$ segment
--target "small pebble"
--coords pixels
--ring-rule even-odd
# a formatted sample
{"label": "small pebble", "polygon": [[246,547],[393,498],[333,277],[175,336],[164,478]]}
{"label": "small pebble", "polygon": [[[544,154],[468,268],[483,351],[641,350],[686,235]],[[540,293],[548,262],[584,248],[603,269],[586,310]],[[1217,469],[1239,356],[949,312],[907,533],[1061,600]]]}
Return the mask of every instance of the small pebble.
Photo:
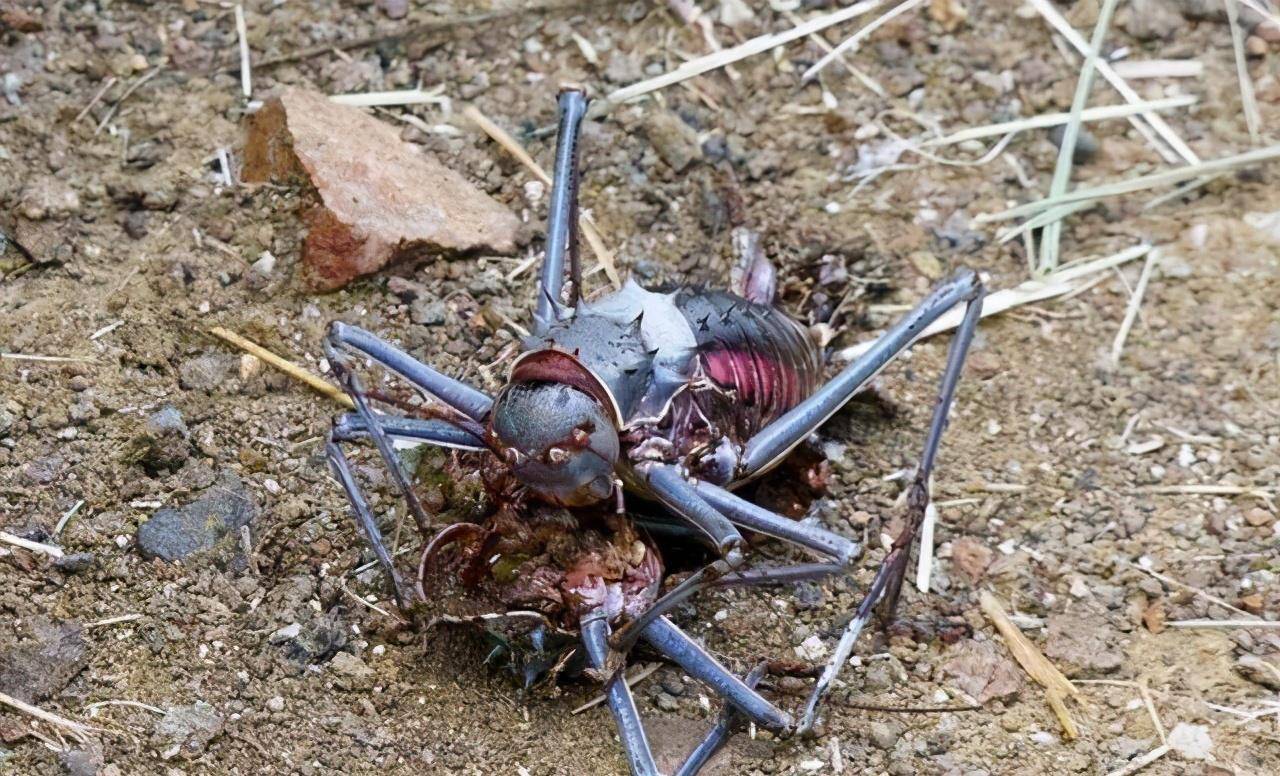
{"label": "small pebble", "polygon": [[266,705],[269,710],[273,712],[279,712],[284,710],[285,706],[285,701],[283,697],[279,696],[274,696],[268,700]]}

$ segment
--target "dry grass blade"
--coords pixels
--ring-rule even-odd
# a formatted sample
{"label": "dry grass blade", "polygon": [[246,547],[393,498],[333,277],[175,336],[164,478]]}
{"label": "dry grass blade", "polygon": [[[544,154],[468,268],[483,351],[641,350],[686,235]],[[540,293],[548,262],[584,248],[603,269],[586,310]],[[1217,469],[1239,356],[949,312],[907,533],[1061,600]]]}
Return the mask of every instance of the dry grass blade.
{"label": "dry grass blade", "polygon": [[104,81],[102,85],[93,96],[89,102],[76,116],[74,121],[78,122],[83,119],[102,98],[108,89],[116,83],[117,79],[115,76],[109,76]]}
{"label": "dry grass blade", "polygon": [[444,86],[439,86],[431,90],[415,89],[334,95],[329,97],[330,102],[357,107],[378,107],[423,104],[441,104],[449,101],[448,97],[443,96]]}
{"label": "dry grass blade", "polygon": [[34,354],[28,354],[8,352],[0,352],[0,360],[26,361],[52,363],[96,363],[93,358],[78,357],[53,356]]}
{"label": "dry grass blade", "polygon": [[1214,174],[1280,158],[1280,145],[1275,145],[1176,169],[1162,171],[1093,187],[1076,189],[1056,198],[1051,197],[1029,203],[994,214],[979,214],[974,220],[980,223],[1025,217],[1056,206],[1088,200],[1097,200],[1179,183],[1210,174]]}
{"label": "dry grass blade", "polygon": [[54,558],[62,558],[64,554],[63,550],[56,546],[28,540],[5,531],[0,531],[0,541],[15,546],[31,551],[47,555]]}
{"label": "dry grass blade", "polygon": [[1078,730],[1065,706],[1064,699],[1078,695],[1078,689],[1021,632],[1008,617],[999,601],[988,590],[980,593],[980,605],[983,612],[998,630],[1010,652],[1027,673],[1045,689],[1047,701],[1059,720],[1065,738],[1074,740],[1078,735]]}
{"label": "dry grass blade", "polygon": [[[645,679],[662,667],[662,663],[658,662],[647,666],[630,676],[625,678],[626,683],[629,688],[633,687],[641,681]],[[577,707],[571,711],[571,715],[577,715],[604,702],[606,698],[605,694],[601,694],[596,696],[587,702]]]}
{"label": "dry grass blade", "polygon": [[1078,694],[1078,689],[1021,632],[1009,618],[1000,602],[989,591],[983,591],[980,595],[980,605],[982,610],[1001,634],[1014,657],[1033,679],[1046,689],[1057,693],[1063,698],[1072,697]]}
{"label": "dry grass blade", "polygon": [[74,721],[47,711],[1,692],[0,694],[0,704],[13,708],[34,718],[56,726],[69,732],[78,740],[82,742],[87,741],[93,733],[104,733],[109,731],[82,723]]}
{"label": "dry grass blade", "polygon": [[1244,114],[1252,145],[1258,145],[1260,141],[1261,118],[1255,95],[1252,81],[1247,66],[1243,32],[1238,21],[1238,11],[1235,0],[1223,0],[1228,19],[1228,25],[1231,32],[1238,80]]}
{"label": "dry grass blade", "polygon": [[1204,72],[1203,62],[1189,59],[1179,60],[1158,59],[1160,60],[1124,60],[1116,62],[1111,66],[1119,76],[1128,80],[1136,80],[1156,78],[1200,78]]}
{"label": "dry grass blade", "polygon": [[688,61],[667,73],[615,90],[593,105],[589,116],[603,115],[618,105],[647,94],[718,69],[809,35],[813,33],[864,14],[882,5],[882,0],[864,0],[851,6],[817,17],[783,32],[764,34],[733,47]]}
{"label": "dry grass blade", "polygon": [[209,333],[253,355],[270,365],[307,385],[350,409],[354,409],[354,404],[350,398],[338,388],[299,366],[277,355],[257,344],[220,326],[209,329]]}
{"label": "dry grass blade", "polygon": [[[885,89],[874,79],[845,58],[843,54],[836,53],[835,57],[849,72],[865,86],[879,97],[883,98],[887,96]],[[812,33],[807,37],[826,53],[832,53],[834,49],[824,36],[818,33]],[[789,22],[795,25],[804,23],[793,11],[788,10],[783,13]]]}
{"label": "dry grass blade", "polygon": [[835,47],[804,72],[801,78],[801,83],[806,84],[813,80],[817,74],[838,57],[855,50],[858,45],[864,40],[882,26],[898,16],[921,5],[924,0],[906,0],[871,22]]}
{"label": "dry grass blade", "polygon": [[[1061,112],[970,128],[924,141],[921,147],[935,147],[957,144],[967,140],[998,136],[1034,129],[1046,128],[1064,124],[1072,117],[1070,112]],[[1141,113],[1187,107],[1196,103],[1198,99],[1190,94],[1133,104],[1101,106],[1085,109],[1080,114],[1081,122],[1089,122],[1126,117]]]}
{"label": "dry grass blade", "polygon": [[1128,776],[1138,771],[1159,759],[1172,750],[1169,744],[1163,744],[1144,755],[1133,760],[1123,767],[1119,769],[1109,772],[1106,776]]}
{"label": "dry grass blade", "polygon": [[250,53],[247,38],[247,27],[242,4],[237,4],[234,9],[236,27],[238,39],[240,62],[240,74],[243,97],[248,101],[252,95],[252,82],[250,62]]}
{"label": "dry grass blade", "polygon": [[[549,188],[552,184],[552,178],[512,136],[485,115],[476,106],[468,106],[462,110],[462,114],[475,124],[493,140],[505,149],[532,173],[541,182]],[[620,289],[622,284],[616,266],[614,255],[606,246],[603,239],[593,221],[582,213],[579,218],[579,225],[582,233],[615,289]]]}
{"label": "dry grass blade", "polygon": [[[1141,118],[1129,117],[1131,121],[1160,155],[1167,161],[1176,163],[1177,157],[1171,159],[1166,148],[1151,135],[1152,129],[1187,163],[1194,164],[1200,162],[1199,158],[1164,120],[1153,112],[1141,113]],[[1088,51],[1088,44],[1049,0],[1026,0],[1030,5],[1042,15],[1051,26],[1082,54]],[[1114,70],[1106,61],[1097,61],[1096,66],[1097,72],[1105,78],[1127,102],[1134,103],[1142,101],[1139,95]]]}
{"label": "dry grass blade", "polygon": [[1111,353],[1112,367],[1118,366],[1121,354],[1129,332],[1140,310],[1147,286],[1153,271],[1159,260],[1160,254],[1158,250],[1152,250],[1148,254],[1137,283],[1133,291],[1121,326],[1114,341]]}
{"label": "dry grass blade", "polygon": [[1273,629],[1280,628],[1280,621],[1271,621],[1252,619],[1219,620],[1207,619],[1192,619],[1194,620],[1171,621],[1165,622],[1168,627],[1183,628],[1216,629],[1254,628]]}
{"label": "dry grass blade", "polygon": [[[1050,197],[1059,197],[1065,193],[1069,184],[1081,122],[1081,115],[1092,89],[1100,52],[1118,0],[1104,0],[1079,77],[1070,112],[1070,117],[1065,125],[1050,189]],[[1057,220],[1046,224],[1041,240],[1038,270],[1042,274],[1052,271],[1058,263],[1062,221]]]}
{"label": "dry grass blade", "polygon": [[[983,303],[981,314],[983,318],[1017,307],[1039,301],[1068,295],[1080,289],[1083,284],[1075,282],[1087,277],[1143,256],[1152,249],[1149,244],[1141,244],[1115,254],[1098,259],[1065,265],[1056,272],[1038,279],[1029,280],[1011,289],[1004,289],[988,294]],[[921,339],[956,328],[962,319],[964,310],[955,309],[945,314],[923,330],[917,339]],[[837,351],[832,357],[837,361],[849,361],[865,352],[874,344],[874,339]]]}
{"label": "dry grass blade", "polygon": [[1189,591],[1211,602],[1251,619],[1251,621],[1264,622],[1249,613],[1205,591],[1139,564],[1131,564],[1132,567],[1168,585]]}

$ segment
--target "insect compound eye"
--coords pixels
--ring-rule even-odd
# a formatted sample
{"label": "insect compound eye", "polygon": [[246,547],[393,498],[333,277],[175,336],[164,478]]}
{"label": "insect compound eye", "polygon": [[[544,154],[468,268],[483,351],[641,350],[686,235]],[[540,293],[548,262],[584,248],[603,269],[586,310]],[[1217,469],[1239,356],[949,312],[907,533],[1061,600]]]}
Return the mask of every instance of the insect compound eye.
{"label": "insect compound eye", "polygon": [[506,447],[502,449],[502,456],[508,465],[515,465],[519,463],[520,455],[519,451],[513,447]]}
{"label": "insect compound eye", "polygon": [[569,459],[570,453],[566,449],[559,447],[552,447],[547,450],[546,456],[549,462],[556,465],[562,464]]}

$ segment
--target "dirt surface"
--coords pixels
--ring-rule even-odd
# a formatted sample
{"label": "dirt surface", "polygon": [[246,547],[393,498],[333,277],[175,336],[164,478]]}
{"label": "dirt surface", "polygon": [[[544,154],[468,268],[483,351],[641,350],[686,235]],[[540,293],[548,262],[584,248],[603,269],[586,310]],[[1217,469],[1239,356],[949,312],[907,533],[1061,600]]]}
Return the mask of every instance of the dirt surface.
{"label": "dirt surface", "polygon": [[[370,560],[324,463],[323,437],[338,406],[205,334],[220,324],[316,371],[327,321],[353,321],[401,344],[438,368],[492,390],[533,303],[533,271],[512,272],[541,248],[546,190],[456,112],[468,101],[513,133],[548,167],[553,144],[529,132],[554,123],[556,85],[575,80],[602,94],[706,52],[704,36],[655,4],[617,3],[394,38],[416,21],[489,9],[441,3],[245,3],[255,96],[287,84],[336,93],[442,85],[452,104],[385,109],[381,117],[530,222],[534,236],[519,256],[453,258],[400,267],[323,296],[300,287],[294,193],[272,186],[224,185],[219,150],[238,160],[244,106],[236,73],[210,73],[237,58],[234,13],[227,3],[1,3],[0,68],[0,225],[33,254],[1,254],[0,351],[78,361],[0,360],[0,529],[84,556],[60,561],[6,544],[0,560],[0,691],[105,729],[86,746],[64,731],[16,712],[0,714],[0,771],[14,773],[622,773],[625,767],[607,710],[569,713],[597,691],[589,682],[565,684],[555,696],[523,697],[515,678],[484,666],[485,646],[461,634],[404,629],[356,596],[392,606],[378,571],[352,572]],[[1071,299],[1021,309],[982,323],[940,459],[938,550],[930,595],[907,591],[900,612],[913,622],[960,616],[974,632],[953,645],[926,634],[864,636],[813,740],[735,737],[716,773],[1109,773],[1162,743],[1134,686],[1084,684],[1070,706],[1081,736],[1066,741],[1040,690],[1026,679],[976,605],[979,590],[993,590],[1031,639],[1072,677],[1142,682],[1177,748],[1142,773],[1280,773],[1277,715],[1246,722],[1222,708],[1263,710],[1278,690],[1275,629],[1179,629],[1165,621],[1239,616],[1206,597],[1273,619],[1280,611],[1274,490],[1280,478],[1280,188],[1275,167],[1244,170],[1146,212],[1142,194],[1073,216],[1062,235],[1065,258],[1107,254],[1150,239],[1163,253],[1117,367],[1108,356],[1139,269],[1135,264]],[[779,266],[784,307],[809,323],[834,320],[837,347],[865,340],[954,266],[977,267],[1000,289],[1027,279],[1022,244],[999,244],[970,218],[1046,194],[1057,152],[1045,132],[1025,133],[985,166],[947,166],[886,152],[886,131],[919,137],[911,111],[950,130],[1069,108],[1078,75],[1034,12],[1014,1],[931,3],[886,26],[847,58],[885,89],[878,97],[836,63],[804,88],[799,74],[823,53],[808,39],[664,91],[585,126],[583,196],[624,271],[646,282],[726,283],[734,226],[755,229]],[[881,404],[856,403],[821,432],[835,476],[814,513],[826,526],[873,546],[850,579],[820,586],[704,595],[675,620],[740,672],[761,656],[819,660],[874,570],[906,470],[918,453],[947,339],[933,338],[880,377]],[[1123,3],[1108,45],[1129,47],[1131,59],[1195,57],[1206,69],[1199,79],[1134,81],[1144,97],[1192,92],[1201,102],[1167,118],[1203,159],[1249,148],[1227,24],[1180,14],[1198,3]],[[665,768],[696,742],[719,708],[711,694],[666,666],[638,686],[638,702]],[[1098,182],[1166,167],[1127,122],[1092,124],[1097,151],[1075,180]],[[1249,60],[1266,134],[1280,122],[1279,43]],[[753,18],[713,27],[723,46],[794,23],[762,2]],[[374,456],[361,451],[358,468],[380,513],[403,513]],[[170,524],[205,550],[168,562],[175,548],[138,529],[168,511]],[[887,713],[858,706],[955,706],[974,698],[983,708],[961,713]],[[769,692],[794,709],[804,686],[778,680]],[[857,171],[895,161],[905,166],[858,187]],[[1224,495],[1157,492],[1187,485],[1229,485]],[[337,52],[327,45],[387,33],[385,41]],[[800,553],[765,542],[759,556],[782,562]],[[268,59],[317,45],[319,54],[271,66]],[[977,160],[983,148],[940,148],[947,159]],[[834,44],[860,26],[852,21],[825,33]],[[1087,34],[1090,2],[1071,12]],[[1100,85],[1094,103],[1116,99]]]}

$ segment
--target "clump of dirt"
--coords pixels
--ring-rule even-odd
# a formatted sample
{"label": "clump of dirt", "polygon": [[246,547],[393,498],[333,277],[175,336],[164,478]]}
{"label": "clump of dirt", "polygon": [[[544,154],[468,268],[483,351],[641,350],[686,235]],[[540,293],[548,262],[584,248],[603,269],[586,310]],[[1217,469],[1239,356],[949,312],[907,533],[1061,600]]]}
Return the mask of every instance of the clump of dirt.
{"label": "clump of dirt", "polygon": [[[63,550],[64,559],[0,543],[0,611],[14,633],[0,648],[10,667],[41,650],[39,638],[76,626],[83,653],[58,665],[40,707],[112,731],[82,742],[10,709],[0,717],[0,763],[17,773],[626,772],[607,710],[568,713],[599,689],[588,682],[523,696],[520,682],[482,665],[492,646],[446,629],[420,632],[391,617],[390,589],[351,522],[323,455],[330,418],[342,408],[206,334],[223,325],[316,372],[324,371],[321,337],[333,318],[360,324],[447,373],[496,391],[529,320],[547,189],[457,113],[473,103],[550,166],[557,87],[572,80],[601,95],[709,51],[705,30],[652,3],[624,2],[543,13],[523,7],[495,22],[418,28],[417,21],[492,10],[489,5],[244,3],[255,100],[292,85],[330,94],[443,86],[450,103],[383,108],[373,114],[518,215],[535,235],[521,256],[428,257],[318,296],[301,285],[297,191],[237,181],[244,115],[234,8],[217,3],[0,5],[0,380],[0,529]],[[715,766],[721,773],[866,772],[1098,773],[1122,768],[1161,743],[1134,685],[1081,684],[1080,738],[1067,741],[1038,689],[1013,681],[1002,644],[976,607],[977,590],[994,590],[1030,639],[1081,677],[1145,683],[1166,731],[1183,722],[1189,744],[1146,767],[1144,773],[1280,772],[1272,716],[1237,722],[1275,696],[1266,666],[1280,648],[1274,630],[1171,628],[1177,620],[1278,615],[1275,488],[1280,479],[1280,242],[1275,168],[1244,169],[1148,209],[1143,195],[1102,202],[1064,222],[1063,257],[1109,254],[1149,239],[1161,255],[1118,365],[1109,356],[1138,271],[1129,267],[1071,298],[1022,308],[982,322],[939,460],[937,550],[929,594],[907,591],[899,613],[912,621],[965,620],[974,635],[956,644],[923,637],[928,628],[874,629],[858,646],[813,740],[736,736]],[[971,220],[1047,193],[1058,151],[1047,132],[1026,132],[985,165],[981,143],[938,149],[946,166],[903,150],[902,138],[1069,109],[1077,77],[1030,6],[959,0],[901,14],[849,53],[804,87],[799,75],[824,54],[813,37],[663,90],[584,126],[582,199],[623,270],[643,283],[727,284],[734,227],[754,229],[778,268],[782,306],[804,322],[831,325],[836,349],[870,338],[956,266],[977,267],[1000,289],[1026,280],[1026,248]],[[814,440],[830,464],[829,491],[806,514],[868,547],[856,573],[826,584],[699,595],[674,620],[739,672],[761,657],[820,661],[869,582],[925,431],[947,342],[926,339],[877,383],[896,411],[851,405]],[[1195,153],[1208,160],[1250,148],[1228,26],[1185,3],[1159,2],[1161,14],[1130,12],[1108,36],[1109,53],[1136,59],[1198,59],[1201,78],[1132,80],[1144,99],[1191,92],[1198,104],[1164,116]],[[669,769],[718,713],[713,695],[667,666],[636,688],[656,752]],[[232,475],[256,508],[249,523],[212,525],[209,546],[178,560],[143,557],[139,527],[225,495]],[[1081,157],[1073,181],[1083,186],[1168,167],[1125,119],[1089,125],[1097,152]],[[724,48],[835,7],[819,1],[793,11],[725,2],[708,18]],[[1251,27],[1247,64],[1265,129],[1280,120],[1280,52],[1268,26]],[[388,535],[405,514],[376,454],[352,453]],[[904,715],[864,708],[965,706],[977,691],[981,710]],[[779,677],[765,691],[793,707],[806,681]],[[752,553],[768,562],[798,562],[801,552],[764,541]],[[830,45],[853,33],[867,17],[822,32]],[[396,551],[417,553],[420,540],[405,530]],[[1071,18],[1086,29],[1091,3],[1077,3]],[[1114,100],[1100,84],[1092,104]]]}

